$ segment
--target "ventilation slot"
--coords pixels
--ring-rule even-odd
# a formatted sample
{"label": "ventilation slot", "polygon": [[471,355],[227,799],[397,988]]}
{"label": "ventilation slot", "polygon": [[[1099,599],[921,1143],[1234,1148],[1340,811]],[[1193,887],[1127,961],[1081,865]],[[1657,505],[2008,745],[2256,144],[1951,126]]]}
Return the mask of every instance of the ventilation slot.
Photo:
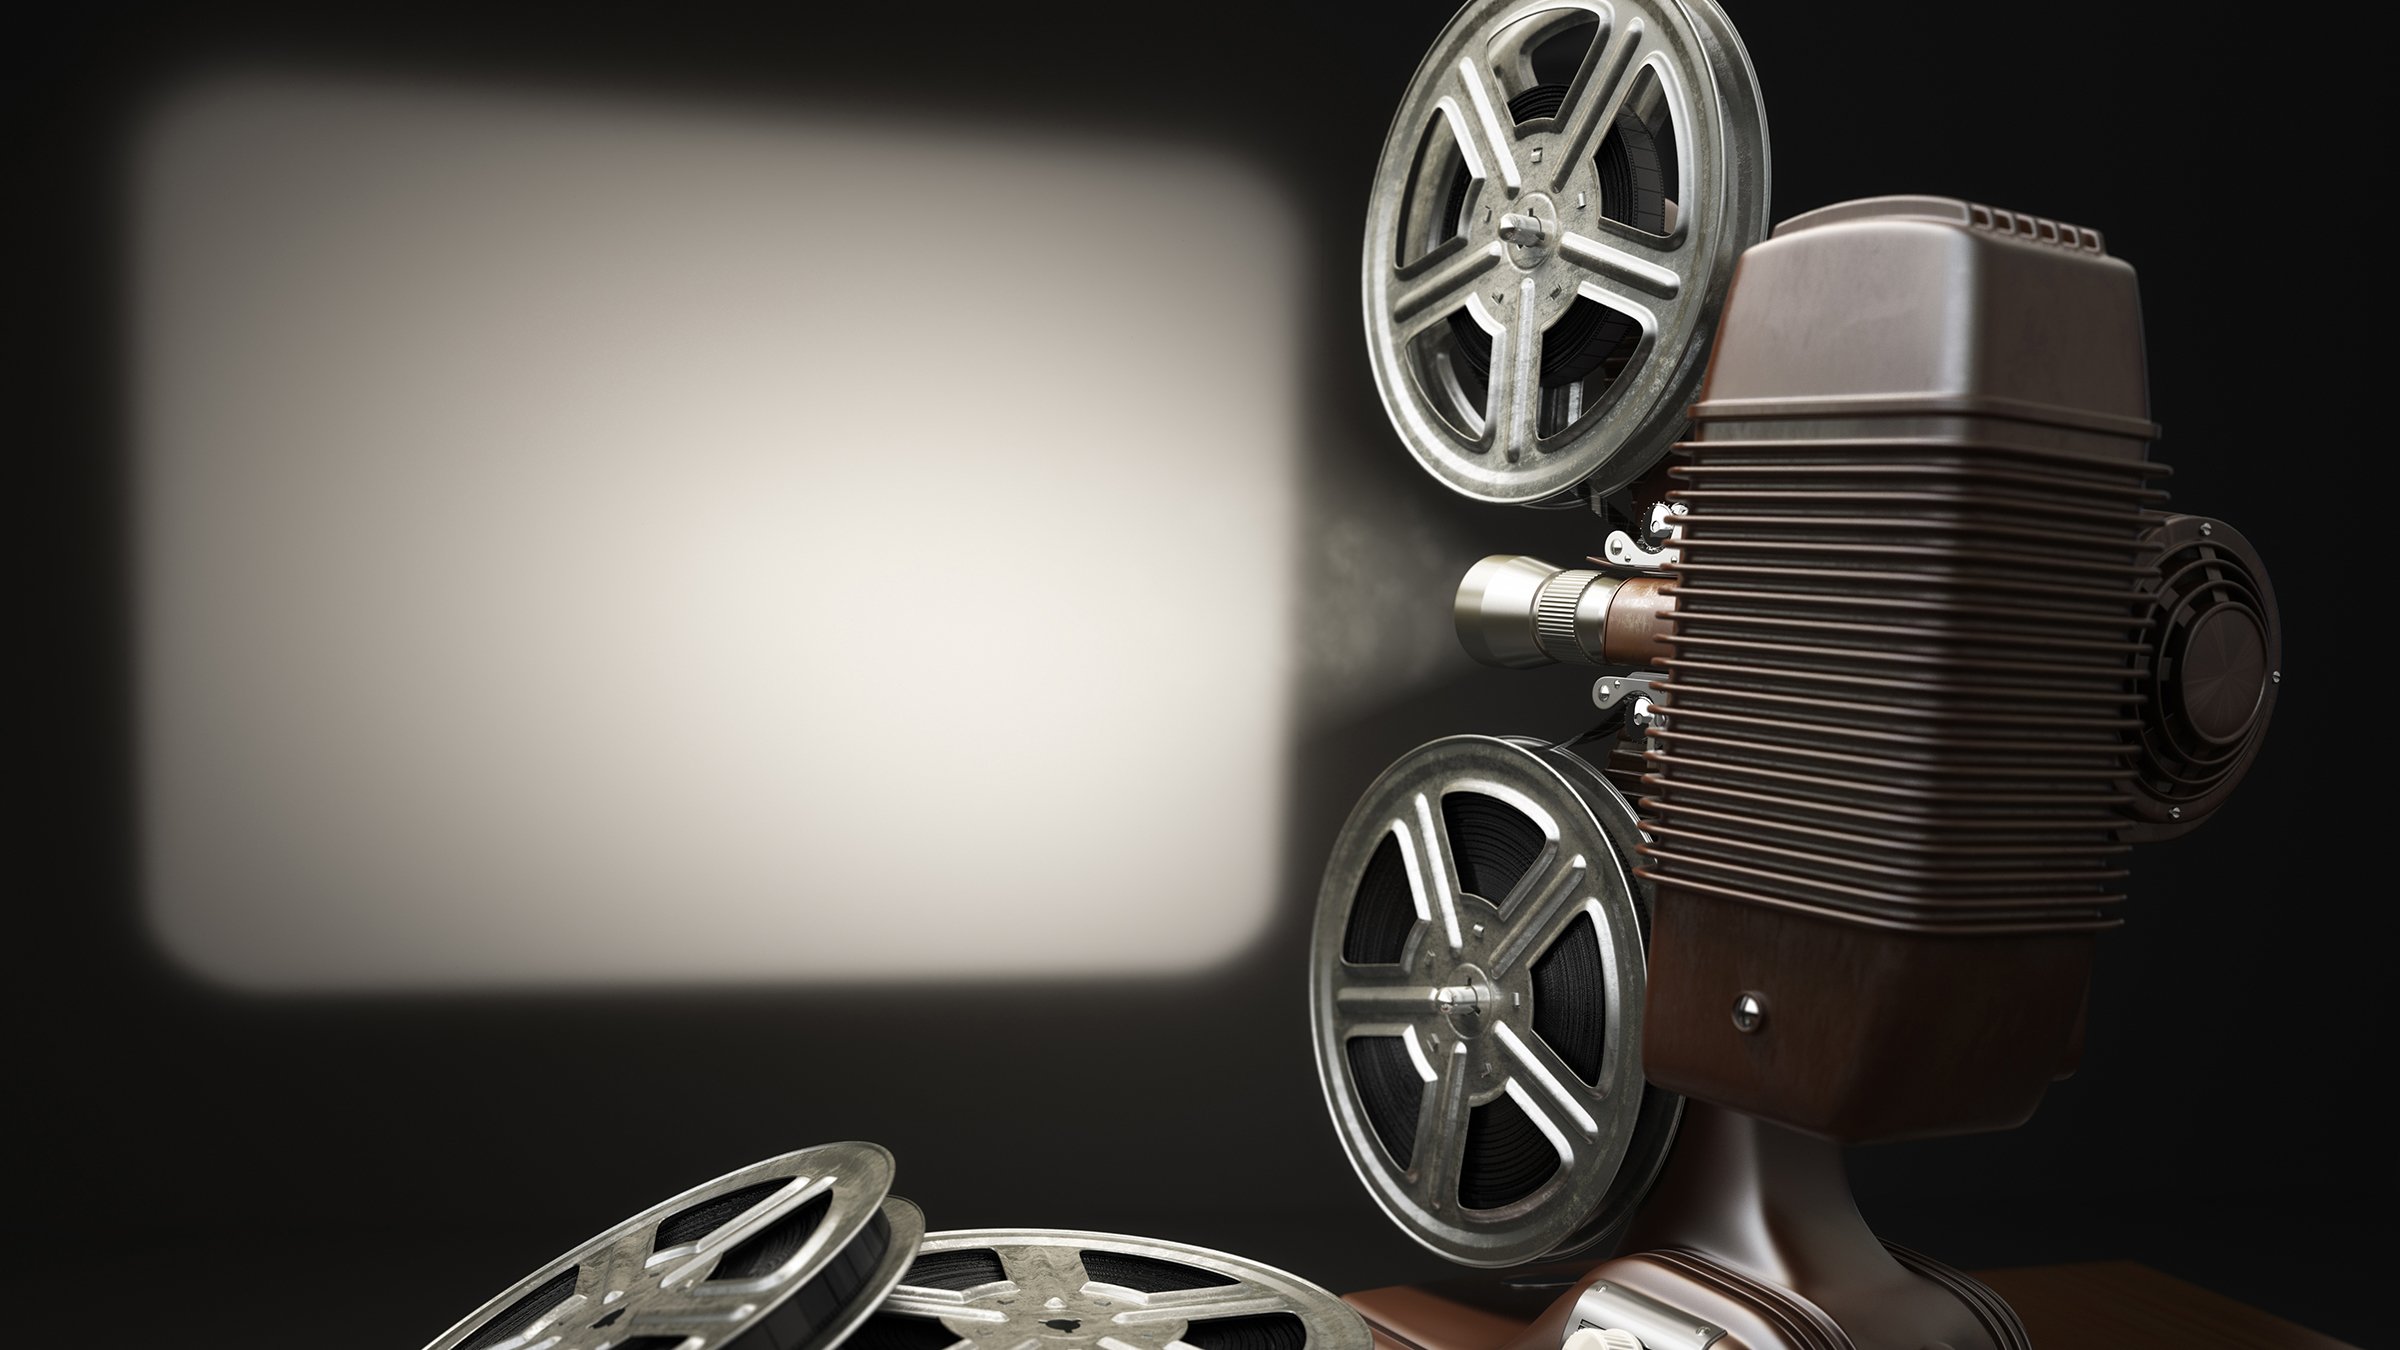
{"label": "ventilation slot", "polygon": [[772,1274],[795,1256],[818,1227],[830,1206],[831,1192],[825,1191],[796,1207],[761,1231],[741,1241],[724,1255],[709,1278],[711,1282],[755,1279]]}
{"label": "ventilation slot", "polygon": [[1533,1023],[1536,1033],[1587,1084],[1598,1084],[1605,1048],[1605,984],[1599,938],[1589,914],[1578,917],[1532,967]]}
{"label": "ventilation slot", "polygon": [[1511,1096],[1505,1094],[1470,1111],[1459,1190],[1459,1202],[1468,1209],[1495,1210],[1522,1201],[1540,1189],[1559,1169],[1559,1156],[1547,1137]]}
{"label": "ventilation slot", "polygon": [[[1669,171],[1674,132],[1653,71],[1643,71],[1593,157],[1600,187],[1599,211],[1604,217],[1634,230],[1656,236],[1664,236],[1670,227],[1669,198],[1675,187]],[[1654,108],[1663,125],[1664,135],[1643,117],[1644,108]]]}
{"label": "ventilation slot", "polygon": [[844,1350],[946,1350],[964,1339],[935,1319],[879,1311],[862,1323],[844,1343]]}
{"label": "ventilation slot", "polygon": [[549,1312],[575,1293],[579,1273],[577,1268],[570,1267],[511,1304],[484,1324],[468,1339],[460,1344],[457,1350],[486,1350],[517,1337],[535,1319]]}
{"label": "ventilation slot", "polygon": [[1085,1271],[1091,1281],[1145,1293],[1159,1293],[1231,1285],[1239,1282],[1235,1277],[1160,1259],[1106,1251],[1088,1250],[1081,1254]]}
{"label": "ventilation slot", "polygon": [[1408,937],[1418,918],[1398,835],[1387,832],[1363,873],[1344,936],[1343,958],[1354,964],[1395,964],[1401,960]]}
{"label": "ventilation slot", "polygon": [[1007,1276],[996,1253],[988,1249],[962,1249],[921,1254],[906,1273],[903,1283],[913,1286],[961,1291],[981,1285],[1005,1280]]}
{"label": "ventilation slot", "polygon": [[696,1244],[793,1182],[787,1178],[760,1182],[697,1203],[662,1220],[656,1229],[652,1245],[655,1252]]}
{"label": "ventilation slot", "polygon": [[1465,160],[1449,118],[1438,113],[1429,120],[1417,154],[1402,213],[1397,261],[1399,266],[1408,267],[1461,233],[1464,209],[1470,186]]}
{"label": "ventilation slot", "polygon": [[1345,1047],[1358,1096],[1370,1126],[1394,1164],[1404,1170],[1411,1165],[1424,1084],[1402,1037],[1363,1036],[1350,1039]]}
{"label": "ventilation slot", "polygon": [[1181,1340],[1199,1350],[1302,1350],[1307,1338],[1304,1324],[1291,1313],[1274,1312],[1241,1317],[1203,1320],[1190,1323]]}
{"label": "ventilation slot", "polygon": [[1487,794],[1462,792],[1446,794],[1442,799],[1442,814],[1461,889],[1500,907],[1539,858],[1548,839],[1540,825],[1517,809]]}

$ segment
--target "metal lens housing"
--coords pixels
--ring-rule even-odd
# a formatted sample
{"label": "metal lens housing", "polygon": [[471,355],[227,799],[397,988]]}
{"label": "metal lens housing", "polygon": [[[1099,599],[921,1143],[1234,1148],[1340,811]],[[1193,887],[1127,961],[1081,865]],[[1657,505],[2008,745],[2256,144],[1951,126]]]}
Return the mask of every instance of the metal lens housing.
{"label": "metal lens housing", "polygon": [[1372,368],[1388,414],[1410,453],[1449,488],[1481,501],[1531,504],[1589,488],[1609,492],[1634,480],[1676,440],[1699,384],[1736,257],[1768,230],[1768,136],[1755,75],[1731,25],[1710,0],[1473,0],[1444,28],[1401,100],[1374,176],[1363,260],[1365,322]]}
{"label": "metal lens housing", "polygon": [[1316,1062],[1337,1131],[1355,1169],[1383,1210],[1420,1243],[1464,1265],[1505,1266],[1580,1251],[1612,1235],[1656,1178],[1680,1111],[1680,1100],[1646,1085],[1640,1053],[1645,987],[1645,899],[1624,861],[1641,839],[1630,807],[1572,753],[1527,741],[1459,735],[1422,746],[1388,768],[1364,794],[1337,838],[1320,893],[1311,956],[1311,1005]]}

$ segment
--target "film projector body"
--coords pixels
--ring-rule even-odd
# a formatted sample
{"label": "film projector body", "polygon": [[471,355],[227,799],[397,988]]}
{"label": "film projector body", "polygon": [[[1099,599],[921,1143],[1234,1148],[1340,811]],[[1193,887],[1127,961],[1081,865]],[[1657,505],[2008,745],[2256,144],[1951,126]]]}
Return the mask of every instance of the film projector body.
{"label": "film projector body", "polygon": [[2014,1126],[2077,1061],[2093,943],[2111,919],[2128,847],[2193,828],[2229,794],[2259,746],[2280,677],[2278,618],[2260,559],[2226,524],[2162,511],[2134,276],[2089,230],[1949,199],[1892,197],[1825,207],[1768,228],[1768,135],[1754,71],[1713,0],[1473,0],[1440,35],[1402,100],[1374,179],[1363,270],[1372,371],[1401,443],[1444,486],[1480,501],[1589,510],[1603,555],[1571,570],[1516,556],[1475,563],[1454,597],[1461,643],[1486,664],[1597,666],[1594,721],[1563,736],[1453,735],[1408,752],[1367,788],[1331,849],[1314,926],[1309,987],[1316,1061],[1340,1140],[1374,1200],[1416,1241],[1467,1267],[1541,1267],[1532,1308],[1407,1287],[1342,1298],[1256,1262],[1169,1242],[1056,1230],[927,1233],[917,1207],[889,1195],[893,1159],[874,1144],[830,1144],[759,1162],[642,1212],[519,1282],[433,1341],[427,1350],[1568,1350],[2023,1350],[2029,1338],[2005,1302],[1968,1276],[1874,1238],[1849,1197],[1842,1146]]}
{"label": "film projector body", "polygon": [[1496,556],[1468,570],[1454,601],[1461,644],[1488,665],[1595,665],[1597,722],[1559,737],[1455,736],[1413,750],[1367,789],[1332,851],[1313,935],[1311,994],[1317,1064],[1343,1145],[1376,1202],[1417,1241],[1466,1266],[1510,1266],[1614,1247],[1614,1258],[1556,1279],[1557,1299],[1529,1323],[1422,1289],[1354,1295],[1386,1341],[1415,1350],[2016,1350],[2029,1340],[2005,1302],[1968,1276],[1874,1238],[1849,1197],[1842,1145],[2013,1127],[2077,1061],[2094,938],[2112,919],[2129,845],[2191,829],[2229,793],[2259,745],[2280,676],[2277,613],[2258,557],[2225,523],[2163,512],[2135,277],[2090,230],[1950,199],[1893,197],[1826,206],[1768,229],[1768,137],[1754,71],[1713,0],[1473,1],[1438,38],[1401,102],[1376,174],[1364,255],[1365,320],[1374,375],[1401,443],[1443,485],[1481,501],[1590,509],[1601,554],[1577,569]]}

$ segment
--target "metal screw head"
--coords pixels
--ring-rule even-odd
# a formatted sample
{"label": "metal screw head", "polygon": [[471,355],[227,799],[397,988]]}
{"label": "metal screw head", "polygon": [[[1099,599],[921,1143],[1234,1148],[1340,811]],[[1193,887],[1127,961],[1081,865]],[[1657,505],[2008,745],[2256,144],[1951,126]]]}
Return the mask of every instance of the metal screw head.
{"label": "metal screw head", "polygon": [[2199,533],[2204,537],[2213,535],[2213,524],[2206,522],[2202,522],[2199,527]]}
{"label": "metal screw head", "polygon": [[2183,814],[2181,807],[2177,806],[2172,806],[2169,810],[2169,815],[2171,819],[2180,820]]}
{"label": "metal screw head", "polygon": [[1657,710],[1649,696],[1636,695],[1630,715],[1630,720],[1635,727],[1647,733],[1663,729],[1665,721],[1664,715]]}
{"label": "metal screw head", "polygon": [[1765,1005],[1760,995],[1745,991],[1738,996],[1734,1003],[1731,1015],[1733,1023],[1737,1030],[1745,1034],[1755,1033],[1762,1028],[1766,1017]]}
{"label": "metal screw head", "polygon": [[2279,670],[2269,672],[2270,676],[2271,682],[2279,684],[2281,679],[2281,674]]}

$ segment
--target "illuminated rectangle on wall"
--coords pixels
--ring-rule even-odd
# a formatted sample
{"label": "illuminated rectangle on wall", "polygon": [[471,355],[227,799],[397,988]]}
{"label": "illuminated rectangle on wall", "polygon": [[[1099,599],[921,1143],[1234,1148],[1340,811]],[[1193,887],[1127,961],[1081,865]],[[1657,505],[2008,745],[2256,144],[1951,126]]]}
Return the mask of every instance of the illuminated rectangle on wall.
{"label": "illuminated rectangle on wall", "polygon": [[859,117],[732,117],[597,101],[257,77],[198,84],[162,106],[134,158],[135,555],[143,886],[151,930],[181,963],[219,982],[271,991],[1146,975],[1225,960],[1258,935],[1275,899],[1290,662],[1296,483],[1296,226],[1283,199],[1237,162],[1193,147]]}

